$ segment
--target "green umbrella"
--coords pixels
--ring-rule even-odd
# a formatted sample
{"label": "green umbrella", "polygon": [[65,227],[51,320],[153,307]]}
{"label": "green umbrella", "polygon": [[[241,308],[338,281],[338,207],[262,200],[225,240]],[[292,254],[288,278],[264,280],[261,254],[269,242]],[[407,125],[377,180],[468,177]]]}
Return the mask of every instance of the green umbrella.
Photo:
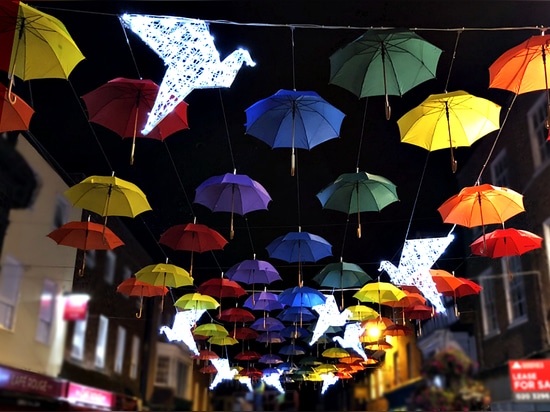
{"label": "green umbrella", "polygon": [[360,98],[370,96],[385,96],[386,110],[386,119],[390,118],[391,111],[388,99],[388,95],[402,96],[405,92],[426,81],[435,78],[437,66],[442,50],[428,42],[412,31],[395,29],[371,29],[330,56],[330,76],[329,83],[339,86],[351,92]]}
{"label": "green umbrella", "polygon": [[399,200],[396,190],[396,186],[390,181],[384,177],[377,175],[361,172],[357,169],[356,173],[346,173],[341,175],[332,183],[322,190],[316,195],[324,208],[339,211],[350,214],[353,213],[358,213],[358,225],[357,234],[360,239],[361,235],[360,212],[373,211],[379,211],[388,205]]}

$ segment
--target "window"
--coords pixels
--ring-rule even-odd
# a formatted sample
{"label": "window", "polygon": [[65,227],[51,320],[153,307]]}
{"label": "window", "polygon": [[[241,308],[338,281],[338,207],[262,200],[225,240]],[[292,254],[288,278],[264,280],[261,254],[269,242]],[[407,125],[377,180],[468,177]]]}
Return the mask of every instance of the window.
{"label": "window", "polygon": [[95,366],[98,368],[105,368],[105,358],[107,342],[108,334],[108,329],[109,319],[103,315],[99,315],[99,322],[97,338],[95,354]]}
{"label": "window", "polygon": [[54,214],[53,223],[53,228],[56,229],[67,223],[69,215],[71,209],[71,205],[68,200],[62,195],[58,194],[56,200],[55,210]]}
{"label": "window", "polygon": [[84,320],[76,321],[74,327],[72,342],[71,357],[78,360],[84,360],[84,353],[85,339],[87,324],[87,319]]}
{"label": "window", "polygon": [[137,336],[133,336],[132,345],[131,359],[130,370],[130,378],[135,379],[137,378],[138,372],[138,365],[140,346],[140,341],[138,337]]}
{"label": "window", "polygon": [[104,277],[105,281],[110,285],[114,284],[115,271],[116,265],[116,254],[111,250],[107,250],[106,253],[106,259]]}
{"label": "window", "polygon": [[482,307],[482,311],[483,332],[485,337],[493,336],[499,333],[497,313],[497,306],[495,288],[495,277],[491,276],[491,268],[488,268],[480,277],[480,284],[484,291],[480,294],[480,298]]}
{"label": "window", "polygon": [[18,299],[21,280],[23,273],[23,266],[21,262],[10,255],[6,255],[2,267],[0,278],[0,326],[9,330],[13,330],[14,326],[14,320],[16,307]]}
{"label": "window", "polygon": [[188,385],[187,379],[188,375],[188,365],[183,362],[179,361],[177,365],[177,377],[176,390],[176,394],[181,397],[186,397],[186,392]]}
{"label": "window", "polygon": [[157,365],[155,379],[155,384],[162,386],[168,386],[169,382],[169,377],[170,361],[169,357],[163,356],[159,356],[157,359]]}
{"label": "window", "polygon": [[57,284],[51,280],[45,279],[43,283],[42,293],[40,299],[40,304],[36,334],[36,341],[46,344],[49,344],[53,325],[57,292]]}
{"label": "window", "polygon": [[527,118],[529,134],[533,156],[535,169],[539,167],[547,161],[550,157],[550,145],[547,144],[548,131],[546,128],[546,124],[548,113],[547,103],[545,94],[541,93],[539,98],[527,113]]}
{"label": "window", "polygon": [[123,368],[123,364],[125,351],[126,335],[126,329],[118,325],[117,332],[116,351],[115,355],[114,372],[122,375]]}
{"label": "window", "polygon": [[85,257],[86,261],[85,262],[86,267],[90,269],[94,269],[96,265],[96,251],[97,250],[94,249],[90,250],[86,250],[85,253]]}
{"label": "window", "polygon": [[522,272],[521,259],[519,256],[511,256],[502,258],[502,262],[504,277],[504,284],[506,300],[508,319],[511,327],[527,321],[527,305],[524,280],[524,276],[514,274]]}
{"label": "window", "polygon": [[491,184],[498,186],[505,187],[509,187],[510,183],[509,180],[509,171],[507,159],[506,150],[502,150],[495,158],[491,163]]}

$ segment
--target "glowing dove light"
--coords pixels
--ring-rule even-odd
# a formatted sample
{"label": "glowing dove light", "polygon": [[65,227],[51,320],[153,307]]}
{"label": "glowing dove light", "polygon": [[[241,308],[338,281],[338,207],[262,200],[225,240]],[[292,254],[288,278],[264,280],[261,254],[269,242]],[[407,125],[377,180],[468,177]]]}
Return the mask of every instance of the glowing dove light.
{"label": "glowing dove light", "polygon": [[236,375],[236,376],[239,381],[240,382],[245,385],[250,392],[253,392],[252,381],[250,377],[248,376],[242,376]]}
{"label": "glowing dove light", "polygon": [[313,306],[312,309],[318,313],[319,317],[316,323],[309,346],[313,345],[325,332],[330,326],[341,326],[345,325],[348,319],[353,314],[348,309],[344,309],[344,311],[340,312],[337,304],[334,295],[328,295],[324,304]]}
{"label": "glowing dove light", "polygon": [[267,385],[273,387],[281,393],[284,393],[285,391],[281,383],[280,378],[282,372],[275,373],[274,371],[274,373],[270,373],[265,375],[261,378],[264,382]]}
{"label": "glowing dove light", "polygon": [[206,22],[202,20],[178,17],[162,16],[151,16],[131,14],[125,14],[119,17],[122,24],[127,27],[140,37],[152,50],[162,58],[167,68],[164,79],[160,85],[157,97],[142,133],[146,135],[186,97],[192,90],[200,88],[230,87],[243,62],[250,66],[256,65],[246,50],[240,49],[234,51],[222,61],[213,40]]}
{"label": "glowing dove light", "polygon": [[321,379],[323,380],[323,384],[321,390],[321,394],[324,394],[328,388],[337,382],[339,378],[332,373],[328,373],[324,374],[320,374]]}
{"label": "glowing dove light", "polygon": [[171,341],[182,341],[192,352],[198,356],[200,354],[193,336],[191,330],[195,323],[199,320],[206,310],[201,309],[201,310],[191,309],[177,312],[175,316],[172,328],[165,326],[161,326],[159,333],[165,333],[166,337]]}
{"label": "glowing dove light", "polygon": [[338,342],[342,348],[350,348],[357,352],[365,361],[369,359],[368,358],[363,348],[360,339],[360,337],[366,329],[359,324],[361,323],[350,323],[346,325],[346,326],[343,338],[339,336],[333,337],[333,341]]}
{"label": "glowing dove light", "polygon": [[214,378],[209,388],[212,390],[223,380],[233,380],[238,371],[234,368],[230,368],[228,358],[219,358],[217,359],[212,359],[210,360],[216,369],[217,373]]}
{"label": "glowing dove light", "polygon": [[441,295],[438,291],[429,271],[435,262],[444,252],[455,236],[450,233],[447,237],[420,239],[406,240],[403,249],[398,268],[388,261],[382,261],[379,270],[385,270],[388,274],[394,284],[401,285],[416,286],[428,301],[433,304],[438,313],[445,313],[445,308],[441,299]]}

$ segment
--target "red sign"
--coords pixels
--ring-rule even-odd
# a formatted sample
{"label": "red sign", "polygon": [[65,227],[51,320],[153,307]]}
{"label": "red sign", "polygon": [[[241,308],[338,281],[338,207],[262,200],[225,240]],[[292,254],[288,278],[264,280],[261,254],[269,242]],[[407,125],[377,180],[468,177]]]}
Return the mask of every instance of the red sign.
{"label": "red sign", "polygon": [[509,369],[511,384],[511,388],[514,394],[514,400],[519,401],[550,401],[550,359],[540,359],[538,360],[513,360],[509,361]]}
{"label": "red sign", "polygon": [[69,381],[66,398],[71,402],[76,403],[82,403],[97,406],[111,408],[114,404],[115,394],[110,392],[70,382]]}
{"label": "red sign", "polygon": [[65,302],[63,315],[63,319],[69,321],[85,320],[87,312],[87,306],[89,299],[89,295],[79,294],[70,294],[65,297]]}
{"label": "red sign", "polygon": [[63,392],[64,383],[51,377],[27,371],[9,368],[4,366],[0,366],[0,388],[18,392],[31,393],[54,398],[62,396]]}

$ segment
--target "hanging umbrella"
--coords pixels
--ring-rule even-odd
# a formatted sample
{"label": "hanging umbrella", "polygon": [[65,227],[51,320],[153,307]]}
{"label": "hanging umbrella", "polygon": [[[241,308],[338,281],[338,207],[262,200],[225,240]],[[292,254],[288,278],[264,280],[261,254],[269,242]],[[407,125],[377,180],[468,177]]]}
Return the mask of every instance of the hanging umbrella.
{"label": "hanging umbrella", "polygon": [[214,351],[206,349],[203,349],[199,350],[199,355],[192,355],[193,358],[201,360],[205,360],[218,359],[219,355],[214,352]]}
{"label": "hanging umbrella", "polygon": [[268,317],[263,317],[255,320],[249,327],[260,332],[268,332],[281,331],[285,326],[281,321],[276,318]]}
{"label": "hanging umbrella", "polygon": [[225,276],[229,279],[247,284],[269,284],[278,280],[282,280],[278,272],[273,265],[266,261],[260,260],[253,259],[249,260],[245,260],[233,266],[225,272]]}
{"label": "hanging umbrella", "polygon": [[485,225],[494,224],[502,224],[513,216],[525,211],[523,200],[523,195],[505,187],[494,186],[489,184],[479,184],[461,189],[459,193],[449,198],[437,209],[442,218],[444,223],[451,223],[470,228],[478,226],[482,226],[483,238],[485,238]]}
{"label": "hanging umbrella", "polygon": [[86,250],[112,250],[125,244],[110,228],[105,228],[100,224],[89,221],[74,221],[68,222],[46,235],[57,243],[57,244],[76,248],[84,251],[82,265],[77,274],[83,276],[85,267],[86,255]]}
{"label": "hanging umbrella", "polygon": [[438,291],[441,293],[452,293],[455,289],[464,284],[460,279],[456,277],[452,274],[447,271],[439,269],[429,269],[429,271]]}
{"label": "hanging umbrella", "polygon": [[298,286],[286,289],[278,295],[279,302],[285,306],[311,308],[317,305],[321,305],[325,303],[327,298],[323,293],[315,289],[305,286]]}
{"label": "hanging umbrella", "polygon": [[267,210],[271,197],[263,186],[259,183],[246,175],[237,174],[235,170],[233,174],[229,173],[208,178],[197,187],[194,202],[202,205],[208,208],[213,212],[231,212],[230,240],[234,238],[233,214],[236,213],[242,216],[252,211],[263,210]]}
{"label": "hanging umbrella", "polygon": [[14,75],[23,80],[54,78],[68,79],[69,75],[78,63],[85,58],[62,22],[56,18],[19,1],[1,1],[0,6],[0,42],[3,46],[0,58],[0,70],[6,71],[11,80],[10,91]]}
{"label": "hanging umbrella", "polygon": [[197,326],[193,331],[194,334],[203,336],[212,337],[224,337],[229,335],[228,330],[222,325],[216,323],[210,322]]}
{"label": "hanging umbrella", "polygon": [[345,349],[337,347],[333,347],[323,351],[321,355],[324,357],[337,359],[349,357],[350,353]]}
{"label": "hanging umbrella", "polygon": [[[275,354],[263,354],[258,360],[259,363],[268,364],[270,365],[283,363],[283,361],[279,355]],[[265,369],[264,370],[264,374],[266,374]]]}
{"label": "hanging umbrella", "polygon": [[[213,374],[218,372],[215,366],[211,364],[205,366],[198,370],[202,373],[205,374]],[[217,357],[216,359],[218,359]]]}
{"label": "hanging umbrella", "polygon": [[257,368],[253,367],[247,367],[238,372],[240,376],[246,376],[252,378],[256,378],[254,379],[260,378],[263,376],[263,372]]}
{"label": "hanging umbrella", "polygon": [[120,293],[124,294],[128,296],[140,296],[140,307],[139,311],[136,315],[136,318],[141,318],[143,305],[143,297],[163,296],[168,292],[168,288],[164,286],[156,286],[137,280],[134,276],[125,280],[118,285],[116,291]]}
{"label": "hanging umbrella", "polygon": [[299,262],[298,275],[298,285],[301,286],[302,282],[300,264],[303,262],[315,262],[325,257],[332,255],[332,248],[331,244],[321,237],[317,235],[300,231],[296,232],[291,232],[277,238],[268,244],[266,248],[270,257],[279,259],[290,263],[295,262]]}
{"label": "hanging umbrella", "polygon": [[192,276],[193,262],[193,253],[197,252],[201,253],[206,251],[221,250],[227,245],[228,241],[217,231],[205,225],[193,223],[182,224],[174,225],[160,235],[159,243],[167,246],[174,250],[180,250],[191,251],[190,275]]}
{"label": "hanging umbrella", "polygon": [[133,218],[141,213],[152,209],[148,202],[147,197],[139,187],[132,183],[114,176],[114,171],[112,176],[91,176],[86,178],[77,184],[72,186],[64,192],[65,196],[70,200],[73,206],[85,209],[96,213],[105,217],[104,224],[105,228],[108,216],[124,216]]}
{"label": "hanging umbrella", "polygon": [[464,91],[460,90],[441,94],[432,94],[419,105],[408,112],[397,121],[402,142],[418,146],[430,151],[445,149],[450,149],[452,169],[456,173],[456,161],[452,150],[458,147],[469,147],[475,142],[492,131],[498,130],[500,126],[500,106],[489,100],[472,95]]}
{"label": "hanging umbrella", "polygon": [[234,359],[244,361],[248,361],[259,360],[262,356],[259,352],[250,350],[246,350],[248,351],[243,351],[234,356]]}
{"label": "hanging umbrella", "polygon": [[314,356],[310,355],[312,356],[307,356],[300,359],[299,362],[300,365],[314,366],[321,365],[323,362],[318,357]]}
{"label": "hanging umbrella", "polygon": [[304,339],[310,336],[311,334],[307,329],[300,327],[296,324],[288,326],[281,330],[281,336],[291,339]]}
{"label": "hanging umbrella", "polygon": [[174,306],[186,310],[188,309],[203,310],[217,309],[220,305],[215,299],[210,296],[199,293],[189,293],[182,296],[175,301]]}
{"label": "hanging umbrella", "polygon": [[433,307],[425,305],[416,305],[405,308],[403,312],[406,319],[423,320],[430,319],[435,315]]}
{"label": "hanging umbrella", "polygon": [[284,322],[308,322],[315,319],[317,317],[306,307],[298,307],[290,306],[281,311],[277,316],[277,318]]}
{"label": "hanging umbrella", "polygon": [[363,305],[353,305],[346,308],[351,314],[348,319],[351,321],[361,321],[365,320],[372,319],[379,317],[380,315],[376,310],[370,307]]}
{"label": "hanging umbrella", "polygon": [[307,353],[306,349],[294,343],[290,344],[289,344],[282,346],[278,353],[284,355],[289,355],[296,356],[303,355]]}
{"label": "hanging umbrella", "polygon": [[253,104],[245,110],[246,118],[246,133],[263,141],[273,148],[291,148],[291,175],[294,176],[295,170],[295,148],[308,150],[328,140],[339,137],[341,124],[346,115],[323,99],[318,93],[311,91],[294,91],[281,89],[274,94]]}
{"label": "hanging umbrella", "polygon": [[34,110],[22,99],[14,93],[9,94],[8,89],[2,84],[0,84],[0,91],[3,95],[3,99],[0,103],[0,132],[15,131],[25,131],[29,130],[29,125],[34,112]]}
{"label": "hanging umbrella", "polygon": [[255,320],[256,318],[252,313],[245,309],[239,308],[230,308],[221,311],[217,318],[222,321],[231,322],[250,322]]}
{"label": "hanging umbrella", "polygon": [[248,327],[237,327],[239,328],[235,328],[232,336],[237,339],[243,340],[256,339],[257,339],[259,335],[258,332]]}
{"label": "hanging umbrella", "polygon": [[414,334],[414,330],[408,326],[404,325],[396,324],[388,326],[385,330],[381,331],[384,336],[405,336],[412,335]]}
{"label": "hanging umbrella", "polygon": [[339,86],[351,92],[360,98],[370,96],[385,96],[386,118],[390,119],[391,111],[388,96],[393,95],[400,96],[416,86],[428,80],[435,78],[437,66],[442,50],[428,42],[412,31],[396,29],[370,29],[358,38],[330,56],[330,74],[329,83]]}
{"label": "hanging umbrella", "polygon": [[159,86],[151,80],[145,79],[133,79],[118,77],[81,96],[86,106],[89,121],[104,126],[123,138],[132,138],[132,146],[130,164],[134,164],[134,159],[136,138],[150,138],[163,141],[167,137],[178,131],[189,128],[187,120],[187,112],[188,104],[182,101],[145,136],[142,131],[147,121],[148,116],[152,109],[158,93]]}
{"label": "hanging umbrella", "polygon": [[485,240],[482,236],[470,244],[471,251],[474,255],[485,256],[495,258],[510,256],[518,256],[535,249],[541,248],[542,244],[543,238],[533,233],[523,230],[512,228],[497,229],[485,235]]}
{"label": "hanging umbrella", "polygon": [[369,302],[381,304],[388,302],[397,301],[405,297],[406,295],[403,291],[394,285],[388,282],[382,282],[378,281],[367,284],[354,294],[353,297],[363,302]]}
{"label": "hanging umbrella", "polygon": [[208,342],[213,345],[226,346],[234,345],[238,343],[238,340],[228,335],[229,336],[213,336],[208,339]]}
{"label": "hanging umbrella", "polygon": [[[148,283],[155,286],[166,286],[174,288],[185,286],[192,286],[194,281],[193,279],[186,270],[176,265],[165,263],[156,264],[148,265],[136,272],[135,275],[137,280]],[[161,305],[162,308],[164,305],[164,294]]]}
{"label": "hanging umbrella", "polygon": [[285,337],[283,337],[279,331],[266,331],[262,333],[256,338],[257,343],[258,342],[265,343],[281,343],[285,341]]}
{"label": "hanging umbrella", "polygon": [[462,281],[464,284],[456,288],[452,294],[449,292],[443,292],[442,294],[447,296],[451,296],[462,297],[475,294],[479,294],[482,289],[480,285],[473,281],[469,279],[461,277],[457,278]]}
{"label": "hanging umbrella", "polygon": [[255,310],[260,310],[268,312],[275,310],[283,309],[284,305],[278,301],[278,295],[272,292],[264,291],[260,292],[257,292],[248,297],[242,306],[248,308]]}
{"label": "hanging umbrella", "polygon": [[197,292],[217,298],[232,297],[238,298],[239,297],[247,294],[246,290],[245,290],[237,283],[228,279],[224,278],[212,278],[207,280],[197,287]]}
{"label": "hanging umbrella", "polygon": [[418,304],[426,304],[426,299],[420,293],[416,292],[410,292],[403,290],[406,296],[402,298],[397,301],[388,301],[383,303],[384,305],[389,306],[393,308],[404,308]]}
{"label": "hanging umbrella", "polygon": [[346,173],[341,175],[332,183],[323,189],[316,195],[324,209],[328,209],[340,211],[348,214],[357,213],[358,221],[357,236],[361,238],[360,212],[376,211],[380,211],[386,206],[399,200],[396,191],[396,186],[390,181],[382,176],[361,172],[357,169],[356,173]]}

